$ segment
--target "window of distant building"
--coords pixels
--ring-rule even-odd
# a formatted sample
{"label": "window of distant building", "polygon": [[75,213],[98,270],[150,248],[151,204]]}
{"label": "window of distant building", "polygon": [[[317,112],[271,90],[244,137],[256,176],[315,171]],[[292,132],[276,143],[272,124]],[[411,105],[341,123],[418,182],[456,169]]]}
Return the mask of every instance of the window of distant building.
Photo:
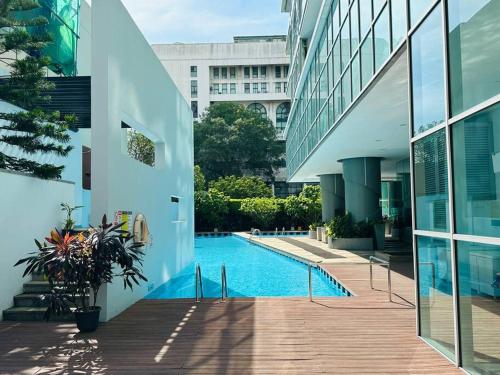
{"label": "window of distant building", "polygon": [[258,78],[258,71],[259,71],[258,67],[252,67],[252,78]]}
{"label": "window of distant building", "polygon": [[219,84],[214,84],[213,87],[213,92],[214,94],[218,94],[220,93],[219,88]]}
{"label": "window of distant building", "polygon": [[261,115],[263,119],[267,118],[267,112],[265,108],[262,104],[258,103],[252,103],[246,108],[249,110],[257,113]]}
{"label": "window of distant building", "polygon": [[236,83],[231,83],[230,86],[230,93],[232,94],[236,94]]}
{"label": "window of distant building", "polygon": [[283,82],[283,90],[286,94],[288,84],[286,83],[288,82]]}
{"label": "window of distant building", "polygon": [[219,79],[220,75],[220,71],[218,67],[214,67],[216,68],[213,68],[213,75],[215,79]]}
{"label": "window of distant building", "polygon": [[268,92],[267,83],[261,83],[261,91],[262,93],[266,93]]}
{"label": "window of distant building", "polygon": [[245,79],[249,79],[250,77],[250,67],[244,67],[244,77]]}
{"label": "window of distant building", "polygon": [[197,78],[197,66],[191,66],[190,69],[190,73],[192,78]]}
{"label": "window of distant building", "polygon": [[259,84],[257,83],[253,83],[253,93],[259,93]]}
{"label": "window of distant building", "polygon": [[277,130],[282,131],[285,129],[288,119],[290,111],[290,103],[288,102],[284,102],[279,105],[276,112],[276,126]]}
{"label": "window of distant building", "polygon": [[283,72],[284,77],[287,77],[289,73],[289,67],[290,66],[286,65],[284,67],[284,74]]}
{"label": "window of distant building", "polygon": [[277,93],[281,93],[281,82],[276,82],[275,85],[275,92]]}
{"label": "window of distant building", "polygon": [[193,114],[193,118],[198,118],[198,101],[192,101],[191,104],[191,109]]}
{"label": "window of distant building", "polygon": [[223,79],[227,79],[227,67],[222,67],[221,70],[221,74]]}
{"label": "window of distant building", "polygon": [[246,93],[250,93],[250,83],[245,83],[244,86],[244,92]]}
{"label": "window of distant building", "polygon": [[262,78],[266,78],[267,74],[267,67],[265,66],[261,66],[260,71],[261,76]]}
{"label": "window of distant building", "polygon": [[197,80],[191,80],[191,97],[196,98],[198,93],[198,84]]}
{"label": "window of distant building", "polygon": [[222,83],[222,94],[227,94],[228,92],[228,86],[225,82],[223,85]]}
{"label": "window of distant building", "polygon": [[230,74],[230,78],[233,79],[237,78],[236,77],[236,67],[230,67],[229,70]]}
{"label": "window of distant building", "polygon": [[281,66],[275,66],[275,78],[281,78]]}

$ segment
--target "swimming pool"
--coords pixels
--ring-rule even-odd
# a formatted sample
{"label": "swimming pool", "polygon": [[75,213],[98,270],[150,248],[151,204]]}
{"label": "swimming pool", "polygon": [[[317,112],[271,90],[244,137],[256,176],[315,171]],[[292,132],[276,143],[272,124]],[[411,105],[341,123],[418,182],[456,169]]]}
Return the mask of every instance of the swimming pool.
{"label": "swimming pool", "polygon": [[[204,297],[217,298],[221,297],[221,264],[225,264],[226,268],[228,292],[228,297],[303,297],[308,296],[308,268],[306,264],[253,244],[244,239],[235,236],[195,238],[195,258],[193,264],[187,267],[175,277],[159,287],[146,297],[150,299],[195,298],[195,265],[199,264],[201,268]],[[313,296],[347,296],[348,292],[318,269],[313,269],[312,276]]]}

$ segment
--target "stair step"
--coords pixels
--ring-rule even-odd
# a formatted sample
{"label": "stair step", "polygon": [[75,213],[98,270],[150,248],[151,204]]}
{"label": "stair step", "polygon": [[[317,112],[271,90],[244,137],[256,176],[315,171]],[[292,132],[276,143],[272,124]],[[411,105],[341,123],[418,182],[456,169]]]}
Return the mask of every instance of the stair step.
{"label": "stair step", "polygon": [[[42,297],[46,294],[40,293],[24,293],[14,297],[14,307],[48,307],[48,301],[44,301]],[[77,300],[77,305],[80,306],[81,304],[81,299],[79,296]],[[86,296],[86,304],[89,305],[89,296]]]}
{"label": "stair step", "polygon": [[[3,319],[6,321],[45,321],[45,314],[47,310],[47,307],[14,307],[3,311]],[[68,315],[58,316],[52,315],[50,321],[73,321],[74,319],[73,313]]]}
{"label": "stair step", "polygon": [[32,277],[32,281],[47,281],[46,278],[46,276],[42,274],[33,274]]}

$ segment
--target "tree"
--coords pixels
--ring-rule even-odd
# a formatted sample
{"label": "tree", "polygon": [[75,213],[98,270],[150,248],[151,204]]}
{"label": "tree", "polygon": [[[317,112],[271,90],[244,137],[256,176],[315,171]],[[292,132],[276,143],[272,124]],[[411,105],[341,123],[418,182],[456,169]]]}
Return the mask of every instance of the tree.
{"label": "tree", "polygon": [[321,203],[320,190],[320,186],[313,186],[309,185],[304,187],[303,191],[297,196],[289,196],[285,202],[285,213],[293,220],[295,225],[308,225],[320,222],[322,208]]}
{"label": "tree", "polygon": [[209,186],[219,191],[232,198],[238,199],[251,198],[267,198],[272,197],[272,190],[265,182],[262,178],[246,176],[244,177],[229,176],[227,177],[220,177],[218,180],[209,182]]}
{"label": "tree", "polygon": [[155,165],[155,146],[154,142],[139,132],[132,129],[128,129],[127,136],[127,142],[128,152],[131,157],[147,165],[154,167]]}
{"label": "tree", "polygon": [[216,228],[220,228],[225,222],[225,217],[229,210],[229,198],[222,193],[214,189],[210,189],[207,191],[195,191],[195,217],[197,230],[205,229],[210,231]]}
{"label": "tree", "polygon": [[251,198],[245,199],[241,202],[240,212],[249,217],[257,225],[261,226],[262,229],[269,229],[270,226],[274,221],[280,209],[277,199],[273,198]]}
{"label": "tree", "polygon": [[196,122],[194,126],[194,142],[195,164],[199,165],[209,181],[222,177],[230,176],[259,175],[272,181],[275,169],[284,166],[284,143],[277,140],[276,133],[271,121],[252,111],[248,110],[241,105],[232,103],[216,103],[209,107],[202,117],[200,122]]}
{"label": "tree", "polygon": [[[44,17],[32,17],[31,12],[40,6],[36,0],[2,0],[0,4],[0,64],[6,66],[11,75],[2,78],[0,86],[0,100],[10,103],[20,108],[18,112],[0,113],[0,143],[13,146],[26,155],[54,154],[60,156],[67,156],[73,147],[67,145],[71,139],[67,131],[75,122],[75,116],[65,116],[61,118],[60,112],[47,112],[40,107],[51,99],[47,92],[53,89],[53,85],[44,78],[51,60],[40,52],[51,42],[51,38],[44,30],[48,22]],[[0,168],[23,172],[30,173],[42,178],[60,178],[64,167],[45,163],[41,163],[23,156],[13,156],[4,152],[0,152]]]}
{"label": "tree", "polygon": [[194,170],[194,190],[197,191],[204,191],[206,187],[206,181],[205,177],[202,172],[200,167],[197,165],[195,165]]}

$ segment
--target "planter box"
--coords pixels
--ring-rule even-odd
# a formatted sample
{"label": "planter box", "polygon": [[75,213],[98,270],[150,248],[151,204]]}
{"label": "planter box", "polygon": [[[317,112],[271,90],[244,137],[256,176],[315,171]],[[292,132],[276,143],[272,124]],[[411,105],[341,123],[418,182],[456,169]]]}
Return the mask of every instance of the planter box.
{"label": "planter box", "polygon": [[312,230],[309,230],[309,239],[316,239],[317,237],[317,232]]}
{"label": "planter box", "polygon": [[328,243],[328,240],[327,231],[326,227],[322,227],[321,233],[322,235],[322,242],[326,244]]}
{"label": "planter box", "polygon": [[316,239],[319,241],[322,241],[322,227],[317,227],[317,235]]}
{"label": "planter box", "polygon": [[329,246],[334,249],[337,249],[355,251],[373,251],[373,238],[340,238],[338,239],[331,239],[331,246],[329,242]]}

